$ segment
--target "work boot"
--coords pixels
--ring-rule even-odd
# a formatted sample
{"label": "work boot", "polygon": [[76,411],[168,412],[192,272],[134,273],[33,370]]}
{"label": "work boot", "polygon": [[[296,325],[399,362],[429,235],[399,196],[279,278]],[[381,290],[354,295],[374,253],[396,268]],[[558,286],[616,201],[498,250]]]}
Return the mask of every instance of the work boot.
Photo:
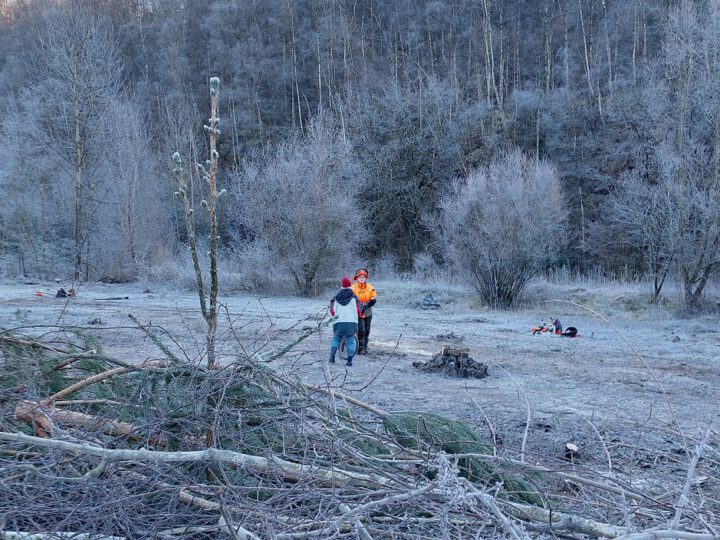
{"label": "work boot", "polygon": [[336,347],[332,347],[330,351],[330,354],[328,362],[331,364],[334,364],[335,362],[335,357],[337,350],[337,348]]}
{"label": "work boot", "polygon": [[350,357],[347,359],[346,366],[352,366],[352,358],[354,357]]}

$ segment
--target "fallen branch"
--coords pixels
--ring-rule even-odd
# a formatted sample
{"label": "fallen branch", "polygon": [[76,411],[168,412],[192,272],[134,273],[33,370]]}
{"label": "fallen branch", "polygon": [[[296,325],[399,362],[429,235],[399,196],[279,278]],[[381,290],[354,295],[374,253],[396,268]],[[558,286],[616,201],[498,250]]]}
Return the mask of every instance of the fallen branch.
{"label": "fallen branch", "polygon": [[226,518],[221,516],[217,524],[224,533],[232,535],[231,537],[237,540],[262,540],[258,536],[241,526],[236,525],[227,522]]}
{"label": "fallen branch", "polygon": [[[357,530],[358,536],[361,540],[373,540],[372,536],[369,533],[359,518],[358,516],[355,520],[355,525]],[[339,505],[339,509],[346,514],[353,512],[347,504],[343,503]]]}
{"label": "fallen branch", "polygon": [[34,348],[45,350],[61,354],[69,354],[68,350],[55,348],[40,342],[36,341],[10,337],[6,336],[0,336],[0,343],[4,343],[10,345],[17,345]]}
{"label": "fallen branch", "polygon": [[151,359],[147,359],[137,366],[129,366],[114,368],[87,378],[80,381],[56,393],[42,401],[43,406],[50,406],[54,402],[63,398],[75,392],[93,384],[113,377],[122,374],[132,371],[140,370],[146,367],[167,367],[167,363]]}
{"label": "fallen branch", "polygon": [[[25,422],[34,427],[36,432],[51,435],[53,431],[53,424],[65,426],[78,427],[117,436],[127,436],[135,440],[142,439],[137,434],[138,428],[134,425],[129,423],[116,421],[82,413],[57,409],[46,409],[41,403],[30,401],[19,401],[15,409],[15,418]],[[149,438],[148,443],[165,446],[168,442],[161,438]]]}
{"label": "fallen branch", "polygon": [[49,407],[56,401],[61,399],[75,392],[93,384],[111,378],[116,375],[126,373],[132,369],[125,367],[118,367],[92,376],[82,380],[56,393],[42,401],[43,406]]}
{"label": "fallen branch", "polygon": [[692,456],[686,475],[686,481],[681,492],[676,508],[676,512],[670,525],[670,529],[676,529],[680,521],[681,516],[689,501],[688,495],[692,484],[698,462],[702,456],[707,441],[710,434],[710,428],[708,427],[701,442],[697,446]]}
{"label": "fallen branch", "polygon": [[36,533],[14,531],[2,531],[0,534],[0,540],[56,540],[65,538],[75,540],[126,540],[125,537],[103,535],[99,535],[92,533],[66,532]]}
{"label": "fallen branch", "polygon": [[333,397],[338,398],[364,409],[380,417],[385,417],[389,416],[389,413],[383,410],[351,397],[326,387],[318,386],[310,384],[303,384],[306,388],[313,391],[317,391],[325,393]]}
{"label": "fallen branch", "polygon": [[209,462],[224,462],[264,473],[282,471],[286,478],[297,480],[307,477],[311,477],[335,485],[339,485],[348,482],[359,482],[364,484],[388,486],[395,483],[388,478],[373,474],[364,474],[335,468],[330,469],[313,465],[307,465],[291,462],[278,458],[268,458],[213,448],[200,451],[170,452],[155,451],[144,449],[133,450],[117,449],[108,449],[87,444],[80,444],[59,440],[29,436],[21,433],[0,432],[0,440],[11,441],[69,451],[98,457],[113,461],[125,460],[154,463]]}
{"label": "fallen branch", "polygon": [[133,314],[128,314],[128,316],[136,325],[140,330],[144,332],[149,339],[166,355],[168,359],[177,364],[181,364],[181,360],[168,349],[152,331],[146,326],[139,322],[139,321]]}
{"label": "fallen branch", "polygon": [[615,540],[657,540],[666,538],[668,539],[691,540],[717,540],[717,536],[713,534],[709,534],[685,532],[674,530],[654,530],[650,531],[639,532],[616,537]]}
{"label": "fallen branch", "polygon": [[535,506],[520,504],[496,498],[496,504],[503,506],[504,511],[518,519],[525,521],[533,521],[548,524],[552,530],[567,530],[598,537],[615,538],[622,536],[626,532],[624,528],[561,512],[551,511]]}

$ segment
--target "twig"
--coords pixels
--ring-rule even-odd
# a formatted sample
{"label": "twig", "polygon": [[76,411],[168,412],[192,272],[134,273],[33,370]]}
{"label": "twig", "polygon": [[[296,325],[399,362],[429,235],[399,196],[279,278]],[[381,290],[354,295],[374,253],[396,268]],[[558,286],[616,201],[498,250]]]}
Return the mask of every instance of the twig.
{"label": "twig", "polygon": [[181,363],[181,360],[174,355],[160,340],[153,332],[151,332],[148,326],[141,324],[135,316],[129,313],[128,316],[137,326],[141,330],[145,333],[148,337],[167,357],[169,359],[176,363]]}
{"label": "twig", "polygon": [[709,436],[710,431],[710,427],[708,427],[701,442],[697,445],[688,468],[687,473],[686,481],[681,492],[676,508],[676,512],[670,525],[670,529],[672,530],[676,529],[678,525],[683,512],[688,502],[688,495],[698,461],[703,454],[705,446]]}
{"label": "twig", "polygon": [[526,406],[526,420],[521,447],[520,456],[520,461],[525,462],[525,452],[531,419],[531,410],[529,401],[526,393],[520,384],[514,376],[504,368],[493,361],[493,365],[507,374],[514,383],[524,398]]}
{"label": "twig", "polygon": [[595,432],[597,436],[600,441],[604,451],[606,455],[608,466],[608,473],[611,473],[613,468],[611,455],[607,446],[600,433],[594,424],[589,418],[587,421]]}
{"label": "twig", "polygon": [[468,495],[479,500],[495,517],[500,523],[505,531],[507,531],[511,536],[517,540],[521,540],[528,537],[523,531],[519,530],[499,508],[496,503],[495,498],[488,494],[479,490],[470,482],[464,478],[458,478],[459,482],[469,491]]}

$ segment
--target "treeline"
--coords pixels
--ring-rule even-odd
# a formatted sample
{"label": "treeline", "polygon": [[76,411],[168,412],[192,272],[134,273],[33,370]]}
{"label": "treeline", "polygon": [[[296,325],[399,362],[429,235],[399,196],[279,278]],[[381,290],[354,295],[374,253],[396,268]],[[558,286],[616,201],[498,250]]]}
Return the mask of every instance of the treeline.
{"label": "treeline", "polygon": [[[202,126],[208,119],[207,89],[210,76],[221,78],[220,186],[229,193],[220,206],[221,250],[258,287],[274,276],[291,280],[304,293],[351,262],[393,261],[400,272],[431,261],[460,272],[490,304],[510,305],[530,276],[558,266],[654,279],[656,298],[669,276],[683,282],[687,307],[696,307],[720,262],[720,197],[718,193],[720,128],[720,4],[719,0],[513,0],[362,0],[72,0],[66,1],[0,0],[0,192],[0,247],[4,272],[39,276],[72,275],[77,279],[132,279],[172,258],[186,239],[172,177],[174,151],[191,162],[208,159]],[[186,167],[201,236],[207,237],[200,204],[207,192],[200,173]]]}

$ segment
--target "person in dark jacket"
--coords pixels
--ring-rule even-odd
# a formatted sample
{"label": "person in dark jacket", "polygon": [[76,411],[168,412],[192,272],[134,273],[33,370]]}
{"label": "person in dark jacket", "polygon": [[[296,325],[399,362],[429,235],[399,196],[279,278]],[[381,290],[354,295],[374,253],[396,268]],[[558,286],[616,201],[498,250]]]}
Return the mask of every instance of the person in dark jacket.
{"label": "person in dark jacket", "polygon": [[347,352],[348,356],[346,366],[352,366],[352,361],[357,349],[357,345],[356,334],[358,330],[358,321],[360,314],[360,305],[358,300],[351,288],[352,284],[348,277],[343,277],[341,283],[341,290],[331,299],[330,306],[330,314],[334,317],[333,326],[333,338],[330,351],[329,359],[329,363],[335,363],[335,357],[343,337],[346,337]]}
{"label": "person in dark jacket", "polygon": [[559,335],[563,333],[563,328],[561,322],[556,318],[550,317],[552,328],[553,333]]}

